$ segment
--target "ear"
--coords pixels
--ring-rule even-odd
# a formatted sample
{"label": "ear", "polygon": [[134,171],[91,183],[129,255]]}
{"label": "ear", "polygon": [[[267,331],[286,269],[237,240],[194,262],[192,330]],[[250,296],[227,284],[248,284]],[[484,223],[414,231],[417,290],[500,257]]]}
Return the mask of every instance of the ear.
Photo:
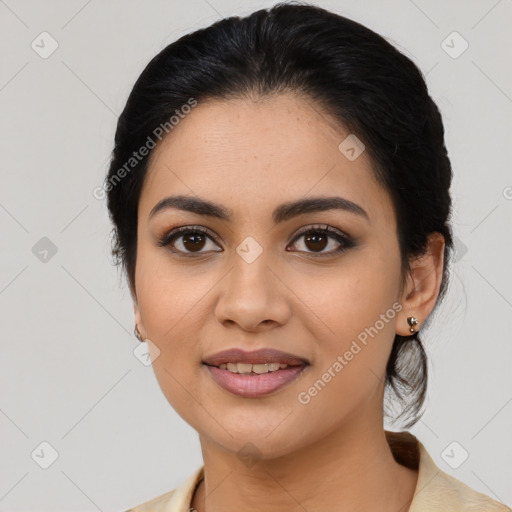
{"label": "ear", "polygon": [[436,304],[439,293],[443,274],[445,239],[440,233],[435,232],[430,235],[427,247],[426,253],[414,258],[410,263],[411,271],[409,275],[400,301],[402,309],[397,316],[396,334],[403,336],[411,336],[410,327],[407,321],[407,317],[415,317],[419,322],[414,328],[419,331]]}
{"label": "ear", "polygon": [[146,333],[141,317],[140,310],[138,304],[136,300],[135,299],[133,304],[134,308],[134,320],[135,324],[138,328],[139,332],[141,333],[142,339],[146,339]]}

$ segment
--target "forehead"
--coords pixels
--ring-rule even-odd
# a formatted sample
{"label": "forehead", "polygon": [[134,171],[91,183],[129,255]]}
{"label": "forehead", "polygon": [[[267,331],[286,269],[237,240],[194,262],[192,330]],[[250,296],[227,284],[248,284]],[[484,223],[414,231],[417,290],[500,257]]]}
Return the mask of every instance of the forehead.
{"label": "forehead", "polygon": [[345,127],[323,112],[319,105],[303,97],[289,94],[283,94],[258,100],[238,99],[201,102],[175,126],[166,138],[153,150],[140,200],[140,213],[147,215],[156,202],[170,194],[196,195],[229,206],[233,211],[252,216],[266,209],[266,205],[312,195],[339,195],[359,204],[367,211],[371,218],[383,216],[392,222],[392,208],[388,194],[375,179],[367,153],[363,151],[355,160],[350,161],[338,147],[350,134]]}

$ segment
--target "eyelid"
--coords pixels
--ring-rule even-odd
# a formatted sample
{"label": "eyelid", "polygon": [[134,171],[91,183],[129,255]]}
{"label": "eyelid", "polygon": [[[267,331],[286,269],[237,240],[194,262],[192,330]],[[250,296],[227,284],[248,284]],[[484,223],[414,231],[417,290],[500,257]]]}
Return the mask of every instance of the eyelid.
{"label": "eyelid", "polygon": [[172,228],[159,238],[157,245],[161,247],[165,247],[174,239],[179,237],[182,233],[194,232],[198,232],[203,234],[209,237],[215,241],[220,246],[220,238],[214,233],[207,228],[203,226],[195,225],[186,225]]}
{"label": "eyelid", "polygon": [[353,238],[341,230],[332,226],[328,224],[322,223],[324,224],[313,224],[299,229],[295,234],[292,239],[293,242],[298,237],[313,231],[317,231],[324,232],[331,235],[336,235],[348,241]]}

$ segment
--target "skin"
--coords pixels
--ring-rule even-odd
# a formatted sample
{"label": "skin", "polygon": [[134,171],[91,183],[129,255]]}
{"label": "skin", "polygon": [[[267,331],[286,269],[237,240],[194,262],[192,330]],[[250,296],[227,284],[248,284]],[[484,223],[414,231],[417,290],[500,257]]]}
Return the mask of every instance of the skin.
{"label": "skin", "polygon": [[[367,151],[351,162],[337,148],[349,132],[307,99],[290,93],[266,98],[200,102],[154,150],[139,202],[137,260],[133,294],[135,319],[143,338],[149,338],[155,374],[163,393],[176,412],[199,433],[206,474],[196,491],[191,505],[199,512],[233,511],[338,510],[342,502],[344,511],[407,511],[414,494],[418,473],[395,462],[384,435],[382,410],[385,370],[395,334],[408,335],[407,316],[419,318],[419,329],[435,305],[442,277],[444,240],[440,234],[432,235],[427,253],[411,262],[412,270],[401,293],[400,258],[395,215],[389,195],[374,178]],[[268,346],[306,358],[311,364],[295,381],[266,397],[243,398],[218,387],[200,360],[230,346],[251,350]],[[307,405],[298,402],[298,393],[308,390],[365,329],[376,322],[395,303],[403,307]],[[280,204],[305,197],[337,195],[351,200],[366,210],[370,220],[341,209],[304,214],[275,225],[270,214]],[[232,209],[233,220],[225,221],[175,209],[164,210],[148,221],[149,212],[162,197],[179,194],[198,196]],[[179,226],[204,226],[219,237],[219,243],[209,239],[189,258],[157,245],[159,238]],[[300,228],[326,223],[357,240],[356,246],[326,257],[318,257],[340,246],[334,237],[324,249],[294,236]],[[235,248],[249,235],[259,242],[264,252],[250,264],[239,256]],[[247,465],[236,453],[249,442],[259,450],[255,465]],[[183,236],[174,241],[175,249],[187,252]]]}

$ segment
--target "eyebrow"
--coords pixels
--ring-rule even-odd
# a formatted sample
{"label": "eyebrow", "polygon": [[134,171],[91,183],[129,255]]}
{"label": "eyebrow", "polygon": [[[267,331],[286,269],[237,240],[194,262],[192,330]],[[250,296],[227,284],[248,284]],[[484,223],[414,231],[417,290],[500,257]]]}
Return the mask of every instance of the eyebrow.
{"label": "eyebrow", "polygon": [[[303,214],[327,211],[330,210],[341,210],[361,216],[368,222],[370,222],[367,212],[359,205],[347,199],[341,197],[333,196],[331,197],[316,197],[287,202],[282,204],[275,208],[272,215],[273,221],[277,224]],[[168,209],[176,209],[190,212],[196,214],[215,218],[226,221],[231,221],[233,218],[233,211],[223,206],[204,199],[182,195],[166,197],[159,201],[152,209],[149,215],[148,221],[158,213]]]}

